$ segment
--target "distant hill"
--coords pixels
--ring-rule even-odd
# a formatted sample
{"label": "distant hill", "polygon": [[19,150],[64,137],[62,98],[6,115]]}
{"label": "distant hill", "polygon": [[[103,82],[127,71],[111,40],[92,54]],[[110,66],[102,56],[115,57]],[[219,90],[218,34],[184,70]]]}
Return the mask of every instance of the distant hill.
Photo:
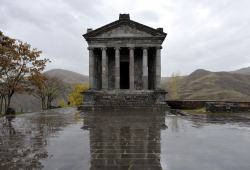
{"label": "distant hill", "polygon": [[81,74],[71,71],[62,69],[54,69],[44,72],[44,74],[49,76],[58,78],[59,79],[65,83],[68,84],[73,85],[71,84],[84,83],[88,83],[88,76]]}
{"label": "distant hill", "polygon": [[243,68],[238,70],[232,71],[232,73],[236,73],[241,74],[250,75],[250,67],[245,67],[247,68]]}
{"label": "distant hill", "polygon": [[[212,72],[205,70],[199,69],[187,76],[182,77],[180,81],[180,98],[187,100],[222,100],[243,101],[250,101],[250,75],[245,74],[241,74],[233,72]],[[169,85],[169,81],[166,85],[170,92]]]}
{"label": "distant hill", "polygon": [[[83,83],[88,83],[88,76],[84,75],[74,72],[62,69],[54,69],[44,72],[44,74],[49,76],[51,77],[55,77],[62,81],[63,82],[65,87],[66,87],[66,90],[62,91],[61,94],[60,98],[67,98],[68,93],[70,92],[74,85],[74,84]],[[27,94],[16,94],[13,96],[11,108],[12,107],[14,108],[19,112],[23,111],[25,112],[36,111],[41,110],[40,103],[40,101],[36,98],[31,95]]]}

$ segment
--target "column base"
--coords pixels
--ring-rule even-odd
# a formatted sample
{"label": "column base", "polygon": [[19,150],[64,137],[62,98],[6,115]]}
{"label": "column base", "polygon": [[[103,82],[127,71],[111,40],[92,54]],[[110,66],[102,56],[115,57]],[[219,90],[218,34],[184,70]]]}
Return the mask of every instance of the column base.
{"label": "column base", "polygon": [[148,76],[143,76],[142,79],[143,85],[143,89],[147,90],[148,88]]}

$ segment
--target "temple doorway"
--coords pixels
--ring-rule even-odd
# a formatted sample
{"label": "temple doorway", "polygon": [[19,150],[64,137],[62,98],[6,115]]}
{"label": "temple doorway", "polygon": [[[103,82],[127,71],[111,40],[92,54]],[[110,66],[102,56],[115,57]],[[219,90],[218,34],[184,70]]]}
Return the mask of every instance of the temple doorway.
{"label": "temple doorway", "polygon": [[129,89],[129,62],[121,62],[120,65],[120,88],[123,89]]}

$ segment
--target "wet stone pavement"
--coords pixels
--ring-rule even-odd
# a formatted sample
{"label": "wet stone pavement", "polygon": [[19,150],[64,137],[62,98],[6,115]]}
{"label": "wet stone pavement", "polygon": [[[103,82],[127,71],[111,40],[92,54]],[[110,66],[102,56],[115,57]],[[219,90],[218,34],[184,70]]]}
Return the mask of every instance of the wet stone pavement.
{"label": "wet stone pavement", "polygon": [[136,110],[103,111],[87,112],[80,113],[73,108],[51,110],[43,113],[32,113],[20,115],[10,121],[4,118],[0,118],[0,170],[17,169],[45,169],[50,170],[55,169],[66,170],[70,169],[81,170],[202,170],[209,170],[213,169],[224,170],[233,170],[238,169],[245,170],[249,170],[250,164],[250,154],[249,150],[250,142],[250,114],[219,114],[183,116],[171,115],[167,113],[157,112],[152,112],[146,109]]}

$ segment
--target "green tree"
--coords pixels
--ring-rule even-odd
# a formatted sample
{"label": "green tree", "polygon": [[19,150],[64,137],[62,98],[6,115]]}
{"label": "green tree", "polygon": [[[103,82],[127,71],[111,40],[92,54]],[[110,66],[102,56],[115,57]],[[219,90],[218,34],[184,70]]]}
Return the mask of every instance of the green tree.
{"label": "green tree", "polygon": [[67,105],[67,104],[64,99],[60,99],[58,102],[59,106],[63,108],[68,106]]}
{"label": "green tree", "polygon": [[88,84],[76,84],[73,89],[69,95],[68,100],[69,98],[70,106],[78,106],[82,104],[83,102],[83,97],[81,93],[88,90],[89,87]]}

